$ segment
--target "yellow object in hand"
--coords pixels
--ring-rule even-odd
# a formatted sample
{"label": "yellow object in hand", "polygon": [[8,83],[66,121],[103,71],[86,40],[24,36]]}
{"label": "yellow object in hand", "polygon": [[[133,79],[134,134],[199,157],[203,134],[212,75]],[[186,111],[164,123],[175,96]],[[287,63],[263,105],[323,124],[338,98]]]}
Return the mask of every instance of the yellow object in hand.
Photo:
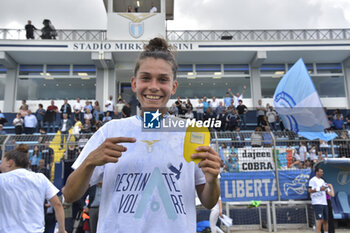
{"label": "yellow object in hand", "polygon": [[196,148],[200,146],[209,146],[210,142],[210,134],[208,128],[204,127],[189,126],[188,128],[187,126],[184,142],[184,150],[183,148],[184,153],[184,157],[187,162],[189,162],[194,161],[196,165],[197,164],[202,160],[200,159],[193,159],[192,160],[191,155],[197,153]]}

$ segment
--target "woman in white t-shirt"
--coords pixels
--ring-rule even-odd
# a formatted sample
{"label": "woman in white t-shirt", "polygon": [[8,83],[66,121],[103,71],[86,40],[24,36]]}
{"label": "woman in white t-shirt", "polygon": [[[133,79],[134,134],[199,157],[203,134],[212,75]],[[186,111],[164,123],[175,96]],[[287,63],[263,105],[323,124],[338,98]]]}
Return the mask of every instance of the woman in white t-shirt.
{"label": "woman in white t-shirt", "polygon": [[28,157],[28,147],[22,144],[14,150],[7,152],[3,157],[0,167],[1,172],[0,177],[0,233],[27,232],[44,232],[45,228],[44,213],[44,201],[48,200],[55,211],[56,219],[58,223],[58,233],[65,233],[64,211],[61,203],[56,195],[59,190],[41,173],[37,173],[27,170],[28,166],[30,165]]}
{"label": "woman in white t-shirt", "polygon": [[169,121],[173,118],[167,115],[167,104],[171,95],[175,95],[178,84],[176,80],[176,63],[175,58],[166,41],[160,38],[154,38],[145,46],[145,50],[141,53],[134,70],[134,75],[131,80],[131,87],[141,105],[142,115],[113,120],[107,123],[102,127],[91,137],[76,161],[72,166],[75,171],[68,177],[64,192],[66,202],[72,202],[79,199],[91,185],[103,179],[99,217],[97,232],[131,232],[135,233],[150,232],[165,232],[169,233],[186,232],[196,232],[196,220],[195,197],[196,191],[201,202],[206,208],[210,209],[217,203],[220,192],[218,177],[220,165],[220,156],[209,146],[201,146],[196,148],[196,153],[189,156],[193,159],[199,159],[200,163],[187,162],[184,158],[184,146],[185,132],[172,132],[165,130],[143,131],[147,119],[148,125],[159,124],[160,120]]}

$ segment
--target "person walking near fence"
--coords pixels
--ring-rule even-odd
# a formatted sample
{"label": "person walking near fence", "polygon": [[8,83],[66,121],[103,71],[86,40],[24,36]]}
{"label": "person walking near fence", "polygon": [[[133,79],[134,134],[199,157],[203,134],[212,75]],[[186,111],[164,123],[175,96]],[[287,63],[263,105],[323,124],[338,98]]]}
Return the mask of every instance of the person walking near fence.
{"label": "person walking near fence", "polygon": [[322,178],[323,174],[323,170],[320,168],[316,168],[315,171],[315,175],[309,182],[309,186],[308,191],[311,195],[312,205],[314,209],[316,220],[316,232],[319,233],[321,232],[321,227],[323,224],[324,233],[328,233],[328,209],[327,204],[326,193],[331,196],[334,196],[334,193],[333,186],[326,183],[325,182]]}

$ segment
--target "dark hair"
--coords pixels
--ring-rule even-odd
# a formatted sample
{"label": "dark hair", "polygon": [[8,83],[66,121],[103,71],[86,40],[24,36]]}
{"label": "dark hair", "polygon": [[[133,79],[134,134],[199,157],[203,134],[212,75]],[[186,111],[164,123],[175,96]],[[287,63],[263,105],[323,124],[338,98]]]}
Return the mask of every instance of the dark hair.
{"label": "dark hair", "polygon": [[155,38],[150,40],[148,44],[144,46],[144,50],[140,55],[136,63],[134,70],[134,76],[136,77],[138,71],[140,66],[140,62],[144,59],[149,58],[162,59],[166,61],[171,65],[174,78],[172,79],[176,80],[177,64],[173,53],[172,50],[173,47],[169,45],[168,44],[166,40],[162,38],[157,37]]}
{"label": "dark hair", "polygon": [[5,153],[4,158],[6,158],[8,160],[13,160],[16,166],[22,168],[28,168],[29,164],[30,164],[29,159],[27,153],[24,152],[20,150],[17,150],[17,147],[16,149]]}
{"label": "dark hair", "polygon": [[23,144],[19,144],[15,149],[17,151],[23,152],[24,153],[28,153],[29,149],[30,148],[26,145],[22,143]]}
{"label": "dark hair", "polygon": [[315,174],[317,172],[319,172],[320,168],[322,171],[322,168],[317,167],[315,170]]}

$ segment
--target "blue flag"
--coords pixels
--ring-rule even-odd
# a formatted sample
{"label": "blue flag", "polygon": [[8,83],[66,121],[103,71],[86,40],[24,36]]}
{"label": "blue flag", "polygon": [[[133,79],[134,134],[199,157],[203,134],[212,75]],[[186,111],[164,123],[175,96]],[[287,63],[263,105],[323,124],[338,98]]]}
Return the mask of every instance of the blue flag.
{"label": "blue flag", "polygon": [[338,134],[333,133],[325,133],[324,129],[330,127],[325,112],[318,94],[306,67],[302,59],[299,59],[280,81],[274,93],[274,105],[282,120],[286,128],[310,140],[313,140],[318,138],[322,140],[327,141],[334,139]]}

